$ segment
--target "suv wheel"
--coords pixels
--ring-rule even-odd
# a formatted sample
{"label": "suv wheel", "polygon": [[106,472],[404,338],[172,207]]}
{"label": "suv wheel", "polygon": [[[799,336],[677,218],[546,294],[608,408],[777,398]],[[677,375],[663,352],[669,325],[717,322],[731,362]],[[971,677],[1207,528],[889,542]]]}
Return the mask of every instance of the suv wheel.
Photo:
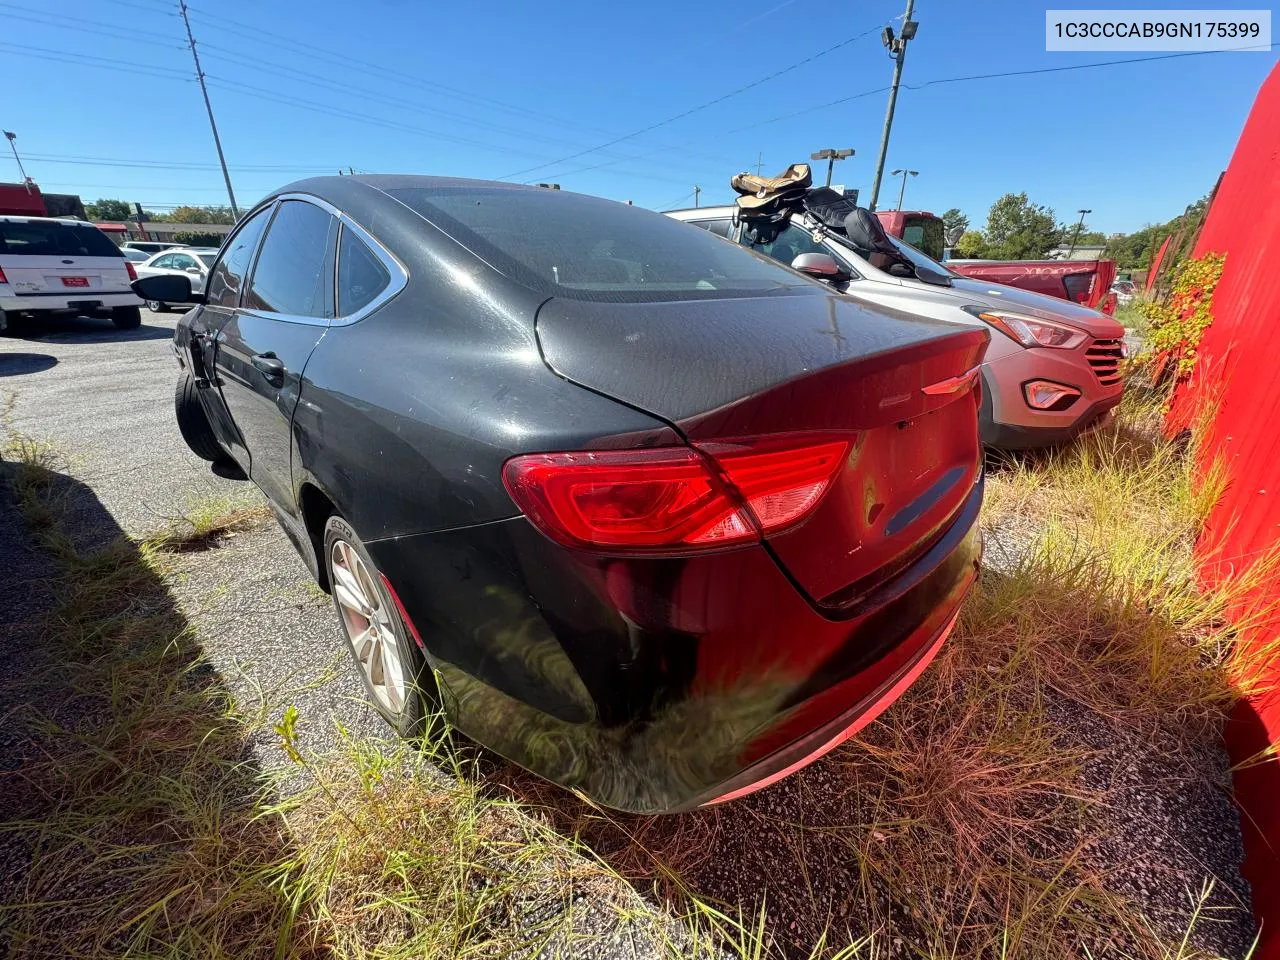
{"label": "suv wheel", "polygon": [[352,527],[336,514],[327,520],[324,535],[324,557],[335,608],[363,683],[374,707],[403,738],[423,733],[427,715],[437,701],[434,679],[419,649],[411,639],[373,561]]}
{"label": "suv wheel", "polygon": [[141,312],[138,306],[116,307],[111,310],[111,318],[114,325],[119,329],[133,329],[139,327],[141,323]]}
{"label": "suv wheel", "polygon": [[161,312],[167,312],[169,308],[168,304],[164,302],[151,300],[146,300],[145,304],[148,310],[158,313]]}

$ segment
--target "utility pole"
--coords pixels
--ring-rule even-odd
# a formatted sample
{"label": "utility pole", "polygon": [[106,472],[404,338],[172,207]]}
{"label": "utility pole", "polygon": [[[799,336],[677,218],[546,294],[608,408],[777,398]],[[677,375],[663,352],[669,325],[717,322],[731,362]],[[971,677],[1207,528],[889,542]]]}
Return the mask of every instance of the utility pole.
{"label": "utility pole", "polygon": [[897,98],[903,67],[907,42],[916,36],[918,23],[911,19],[914,0],[907,0],[900,36],[895,38],[893,28],[887,25],[882,32],[882,42],[895,61],[895,65],[878,159],[876,166],[869,209],[874,212],[877,205]]}
{"label": "utility pole", "polygon": [[1084,217],[1093,211],[1089,209],[1078,209],[1080,217],[1073,235],[1069,250],[1067,259],[1071,259],[1074,252],[1083,223]]}
{"label": "utility pole", "polygon": [[762,166],[762,152],[758,152],[757,172],[757,176],[761,176]]}
{"label": "utility pole", "polygon": [[701,191],[702,193],[701,187],[695,184],[693,193],[694,197],[695,204],[695,208],[699,208],[699,198]]}
{"label": "utility pole", "polygon": [[845,159],[854,155],[855,151],[851,148],[845,149],[833,149],[827,148],[811,154],[811,159],[816,160],[828,160],[828,165],[825,186],[830,187],[832,179],[834,162]]}
{"label": "utility pole", "polygon": [[233,216],[238,220],[239,214],[214,117],[198,55],[188,16],[188,9],[184,0],[179,0],[179,6],[186,30],[196,70],[197,76],[207,111],[219,160],[227,189]]}
{"label": "utility pole", "polygon": [[913,176],[917,176],[919,171],[904,169],[898,169],[891,172],[890,176],[895,176],[902,175],[902,184],[900,190],[900,194],[898,199],[897,210],[901,212],[905,190],[905,186],[908,175]]}
{"label": "utility pole", "polygon": [[25,172],[16,148],[16,134],[7,130],[2,132],[6,139],[10,142],[11,148],[26,190],[27,194],[31,195],[31,183]]}

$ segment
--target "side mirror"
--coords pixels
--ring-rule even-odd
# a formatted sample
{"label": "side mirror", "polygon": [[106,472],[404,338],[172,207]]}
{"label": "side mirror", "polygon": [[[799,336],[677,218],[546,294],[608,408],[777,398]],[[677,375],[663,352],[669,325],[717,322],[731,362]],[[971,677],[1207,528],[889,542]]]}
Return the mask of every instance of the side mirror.
{"label": "side mirror", "polygon": [[203,271],[198,267],[189,267],[185,269],[185,273],[196,275],[200,275]]}
{"label": "side mirror", "polygon": [[130,285],[133,291],[144,300],[175,303],[203,304],[206,296],[192,292],[190,277],[179,274],[161,274],[134,280]]}
{"label": "side mirror", "polygon": [[811,277],[822,280],[835,280],[847,278],[848,274],[832,256],[824,253],[808,252],[797,256],[791,263],[792,268]]}

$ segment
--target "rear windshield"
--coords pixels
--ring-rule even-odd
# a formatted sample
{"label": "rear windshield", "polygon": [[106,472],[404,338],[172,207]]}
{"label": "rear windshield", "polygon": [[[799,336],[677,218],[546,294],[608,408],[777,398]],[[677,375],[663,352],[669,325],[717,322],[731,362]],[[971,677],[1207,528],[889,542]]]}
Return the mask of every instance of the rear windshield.
{"label": "rear windshield", "polygon": [[757,295],[810,288],[810,281],[701,230],[641,208],[568,192],[477,187],[415,188],[392,189],[387,192],[441,228],[503,274],[543,292],[568,298],[628,302]]}
{"label": "rear windshield", "polygon": [[31,221],[0,221],[0,254],[9,255],[56,256],[89,256],[123,258],[123,254],[113,241],[95,227],[80,224]]}

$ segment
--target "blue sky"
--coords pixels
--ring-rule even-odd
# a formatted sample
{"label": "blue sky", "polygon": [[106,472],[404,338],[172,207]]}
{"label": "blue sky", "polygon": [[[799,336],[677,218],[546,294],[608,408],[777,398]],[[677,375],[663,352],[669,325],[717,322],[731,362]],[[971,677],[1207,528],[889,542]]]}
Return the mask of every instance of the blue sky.
{"label": "blue sky", "polygon": [[[900,23],[903,1],[655,0],[641,4],[565,0],[552,4],[305,0],[191,0],[192,19],[238,200],[243,208],[283,182],[351,166],[359,170],[559,181],[565,187],[659,208],[692,204],[693,184],[701,184],[703,204],[730,200],[729,176],[758,162],[772,173],[822,147],[854,147],[858,155],[837,166],[836,180],[869,193],[892,66],[877,35],[886,22]],[[1258,87],[1275,63],[1276,53],[1230,53],[1019,77],[923,85],[954,77],[1125,59],[1142,54],[1046,53],[1043,4],[920,0],[905,70],[900,99],[886,168],[909,167],[921,172],[907,184],[907,208],[961,208],[980,226],[993,199],[1007,191],[1024,191],[1069,221],[1079,207],[1093,208],[1088,225],[1112,233],[1167,219],[1210,189],[1228,159]],[[47,190],[160,204],[225,202],[226,197],[176,4],[157,0],[60,0],[0,1],[0,127],[16,132],[28,173]],[[810,58],[807,62],[709,107],[662,122]],[[11,155],[0,153],[0,180],[18,179]],[[661,122],[654,130],[601,149],[601,145]],[[896,182],[882,191],[881,206],[896,203]],[[792,114],[852,96],[840,105]]]}

